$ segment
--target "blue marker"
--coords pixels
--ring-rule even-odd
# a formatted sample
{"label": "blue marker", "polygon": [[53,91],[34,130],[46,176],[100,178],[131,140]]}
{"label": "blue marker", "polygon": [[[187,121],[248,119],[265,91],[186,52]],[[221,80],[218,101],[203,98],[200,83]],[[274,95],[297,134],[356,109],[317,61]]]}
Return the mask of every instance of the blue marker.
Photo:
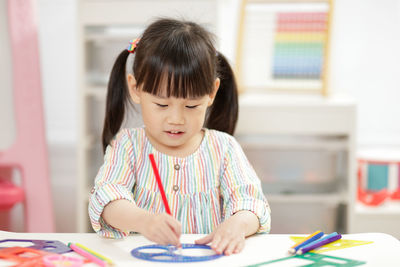
{"label": "blue marker", "polygon": [[301,255],[307,252],[320,247],[324,245],[335,241],[341,238],[341,235],[336,232],[334,232],[330,234],[305,246],[299,249],[296,254]]}
{"label": "blue marker", "polygon": [[297,250],[318,239],[325,234],[323,233],[325,232],[317,231],[307,237],[306,238],[306,239],[299,242],[294,245],[290,248],[288,252],[291,254],[295,254]]}

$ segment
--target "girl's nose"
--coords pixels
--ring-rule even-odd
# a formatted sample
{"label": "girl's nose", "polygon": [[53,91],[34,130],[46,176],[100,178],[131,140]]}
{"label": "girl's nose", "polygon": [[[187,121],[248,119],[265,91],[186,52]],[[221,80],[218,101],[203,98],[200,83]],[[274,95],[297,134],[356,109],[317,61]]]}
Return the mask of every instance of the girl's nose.
{"label": "girl's nose", "polygon": [[184,124],[185,122],[182,109],[176,108],[174,109],[172,109],[168,117],[167,122],[170,124]]}

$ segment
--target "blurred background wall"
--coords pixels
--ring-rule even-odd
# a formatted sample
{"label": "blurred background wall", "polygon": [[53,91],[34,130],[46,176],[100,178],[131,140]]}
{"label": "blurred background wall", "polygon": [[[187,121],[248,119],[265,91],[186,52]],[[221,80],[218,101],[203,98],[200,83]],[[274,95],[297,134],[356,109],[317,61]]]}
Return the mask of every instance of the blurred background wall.
{"label": "blurred background wall", "polygon": [[[398,104],[400,67],[400,35],[399,31],[400,21],[400,3],[395,0],[376,1],[372,0],[336,0],[335,5],[333,26],[330,87],[333,94],[347,94],[356,98],[359,106],[358,141],[360,145],[371,145],[375,144],[400,145],[400,125],[392,120],[400,114],[400,108]],[[75,143],[77,139],[77,123],[76,56],[76,2],[72,0],[38,0],[39,28],[42,65],[42,76],[44,89],[48,139],[50,143]],[[233,62],[235,53],[235,36],[238,4],[238,0],[219,0],[219,40],[220,48]]]}

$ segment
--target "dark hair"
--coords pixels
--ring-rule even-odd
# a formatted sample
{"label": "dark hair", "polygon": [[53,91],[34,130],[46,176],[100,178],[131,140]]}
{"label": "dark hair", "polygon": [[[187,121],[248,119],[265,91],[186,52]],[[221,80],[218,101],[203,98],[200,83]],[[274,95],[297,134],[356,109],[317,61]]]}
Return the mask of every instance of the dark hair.
{"label": "dark hair", "polygon": [[[149,25],[142,35],[135,51],[135,58],[133,66],[133,72],[137,85],[144,91],[156,95],[160,95],[162,86],[166,82],[166,93],[168,97],[173,96],[178,98],[199,97],[209,94],[213,92],[215,79],[220,78],[220,86],[212,106],[208,109],[205,123],[205,127],[222,131],[233,135],[238,117],[238,91],[233,72],[227,60],[221,53],[217,52],[213,44],[213,35],[198,24],[191,22],[162,18]],[[125,49],[119,54],[112,69],[107,91],[106,110],[102,139],[104,151],[111,140],[119,130],[125,115],[126,105],[129,101],[129,96],[125,71],[127,58],[130,53]]]}

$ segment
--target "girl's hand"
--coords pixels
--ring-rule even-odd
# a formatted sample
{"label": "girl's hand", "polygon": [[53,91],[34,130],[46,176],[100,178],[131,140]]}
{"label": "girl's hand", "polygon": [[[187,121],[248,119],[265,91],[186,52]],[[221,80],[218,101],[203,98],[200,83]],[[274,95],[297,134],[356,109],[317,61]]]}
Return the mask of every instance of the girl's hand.
{"label": "girl's hand", "polygon": [[158,214],[148,214],[141,224],[139,231],[142,234],[148,239],[159,244],[164,245],[171,245],[180,246],[181,223],[174,218],[170,215],[166,213],[162,213]]}
{"label": "girl's hand", "polygon": [[195,241],[196,244],[206,244],[211,242],[211,248],[218,254],[224,253],[226,255],[230,255],[233,253],[239,253],[243,249],[245,242],[245,231],[243,223],[242,224],[240,220],[236,220],[234,216],[233,216],[228,219],[222,223],[210,234],[200,239]]}
{"label": "girl's hand", "polygon": [[195,241],[196,244],[207,244],[211,242],[211,248],[218,254],[224,253],[226,255],[230,255],[233,253],[237,253],[241,252],[244,246],[246,236],[253,234],[258,230],[259,224],[257,216],[253,213],[249,211],[239,211],[222,223],[210,234],[200,239]]}

